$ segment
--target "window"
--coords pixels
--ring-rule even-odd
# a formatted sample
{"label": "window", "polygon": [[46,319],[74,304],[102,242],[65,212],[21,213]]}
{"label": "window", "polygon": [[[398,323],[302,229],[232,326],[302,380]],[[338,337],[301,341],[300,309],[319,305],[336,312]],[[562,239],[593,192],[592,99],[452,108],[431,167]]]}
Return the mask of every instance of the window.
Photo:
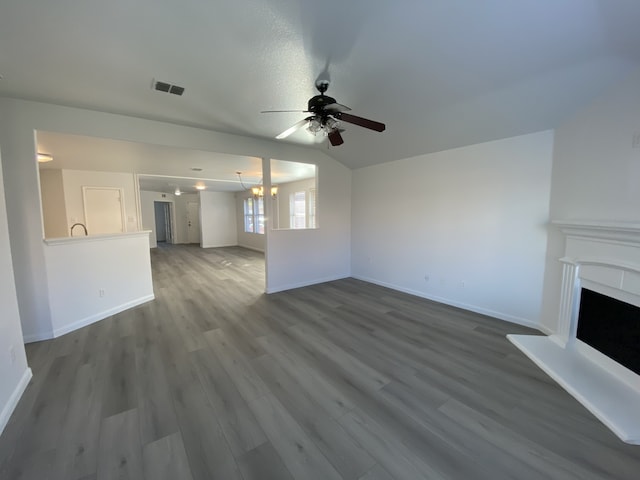
{"label": "window", "polygon": [[289,199],[289,215],[290,217],[289,228],[294,229],[316,228],[316,189],[313,188],[306,191],[298,191],[290,194]]}
{"label": "window", "polygon": [[254,216],[254,205],[253,198],[246,198],[244,201],[244,232],[255,233]]}
{"label": "window", "polygon": [[318,181],[318,170],[316,165],[312,164],[271,159],[271,186],[277,185],[278,192],[273,198],[269,221],[269,228],[278,229],[317,229],[320,221],[318,217],[319,198]]}
{"label": "window", "polygon": [[308,216],[308,228],[316,228],[316,189],[309,189]]}
{"label": "window", "polygon": [[262,197],[256,198],[258,199],[249,198],[244,199],[244,231],[250,233],[264,234],[265,226],[264,201]]}
{"label": "window", "polygon": [[290,214],[290,228],[295,229],[302,229],[306,228],[306,196],[304,191],[290,193],[290,206],[289,210]]}
{"label": "window", "polygon": [[257,233],[261,234],[265,234],[265,222],[264,201],[264,197],[260,197],[254,202],[256,210],[255,219],[255,224],[257,228]]}

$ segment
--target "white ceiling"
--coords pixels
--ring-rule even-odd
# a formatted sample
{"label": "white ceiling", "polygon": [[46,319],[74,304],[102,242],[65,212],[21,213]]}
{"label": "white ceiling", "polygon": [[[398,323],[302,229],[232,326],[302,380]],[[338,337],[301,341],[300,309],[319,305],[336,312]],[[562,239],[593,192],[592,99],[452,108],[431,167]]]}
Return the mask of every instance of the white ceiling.
{"label": "white ceiling", "polygon": [[[554,127],[608,87],[640,66],[640,2],[633,0],[405,0],[401,2],[378,0],[236,0],[232,1],[170,0],[1,1],[0,11],[0,95],[32,99],[202,127],[223,132],[271,138],[303,117],[303,113],[259,114],[266,109],[305,109],[308,98],[315,94],[314,81],[321,74],[331,76],[330,95],[352,108],[354,114],[387,123],[387,131],[377,133],[346,124],[345,144],[326,152],[352,168]],[[153,78],[183,86],[186,90],[182,97],[155,92],[150,88]],[[285,141],[326,149],[326,145],[302,129]]]}

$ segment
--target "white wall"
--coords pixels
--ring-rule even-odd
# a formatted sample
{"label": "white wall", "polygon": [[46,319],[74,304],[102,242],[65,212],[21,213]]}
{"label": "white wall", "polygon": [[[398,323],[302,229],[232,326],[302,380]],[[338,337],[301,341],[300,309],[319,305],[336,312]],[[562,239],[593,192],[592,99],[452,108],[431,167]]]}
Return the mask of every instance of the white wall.
{"label": "white wall", "polygon": [[553,132],[546,131],[412,158],[353,171],[352,272],[353,276],[431,299],[518,323],[536,326],[539,322],[542,292],[552,159]]}
{"label": "white wall", "polygon": [[[3,149],[3,170],[5,176],[9,230],[20,313],[24,335],[33,334],[52,329],[44,251],[34,131],[47,131],[91,136],[240,155],[313,163],[319,166],[320,192],[320,222],[328,221],[325,228],[300,232],[275,232],[269,243],[272,254],[266,255],[267,269],[267,283],[274,289],[348,275],[350,262],[350,171],[327,156],[321,150],[294,146],[286,143],[214,132],[207,130],[101,112],[0,97],[0,143]],[[323,187],[326,197],[322,197]]]}
{"label": "white wall", "polygon": [[[266,268],[268,293],[350,276],[351,252],[351,170],[328,157],[316,159],[318,181],[317,185],[317,213],[319,228],[302,230],[273,230],[267,227],[267,263]],[[268,161],[264,160],[263,165],[265,191],[270,191],[270,166]],[[268,216],[272,208],[272,197],[268,194],[265,198]],[[306,156],[300,156],[296,161],[304,162]]]}
{"label": "white wall", "polygon": [[7,202],[7,214],[13,266],[23,335],[51,331],[51,318],[48,300],[48,288],[42,239],[44,235],[42,216],[34,131],[34,126],[38,121],[38,113],[22,107],[22,102],[9,100],[0,98],[0,142],[3,158],[2,164]]}
{"label": "white wall", "polygon": [[[556,130],[550,208],[550,217],[555,220],[576,220],[640,222],[640,146],[633,148],[633,136],[640,133],[640,69],[622,83],[612,88],[589,106],[579,112]],[[546,331],[557,332],[558,313],[562,270],[558,260],[564,253],[564,238],[554,227],[550,227],[546,270],[542,321]]]}
{"label": "white wall", "polygon": [[265,234],[252,233],[244,231],[244,200],[247,198],[252,197],[252,193],[248,191],[236,193],[235,197],[236,207],[236,219],[237,231],[238,245],[243,247],[262,252],[265,252]]}
{"label": "white wall", "polygon": [[[171,203],[173,207],[172,214],[174,233],[175,237],[176,222],[175,215],[176,215],[175,202],[176,197],[172,194],[159,192],[140,191],[141,215],[142,229],[151,231],[149,238],[149,244],[150,248],[157,248],[155,214],[155,201]],[[178,243],[177,241],[173,243]]]}
{"label": "white wall", "polygon": [[82,186],[120,188],[123,192],[123,199],[125,215],[125,232],[133,232],[138,231],[136,190],[135,185],[135,179],[133,173],[104,172],[62,169],[67,220],[67,231],[77,222],[87,225],[84,208],[84,203]]}
{"label": "white wall", "polygon": [[[31,372],[27,365],[27,361],[22,340],[22,334],[11,257],[6,210],[2,170],[0,167],[0,303],[2,311],[0,315],[0,434],[3,430],[31,376]],[[11,358],[12,352],[15,358]]]}
{"label": "white wall", "polygon": [[40,169],[39,172],[43,214],[44,232],[45,238],[56,238],[69,236],[69,229],[67,226],[67,217],[66,213],[62,170],[58,169]]}
{"label": "white wall", "polygon": [[[81,237],[48,241],[45,247],[45,255],[48,277],[53,336],[58,336],[112,315],[131,307],[153,299],[153,291],[148,240],[148,233],[141,232],[109,236]],[[35,335],[25,340],[35,341],[51,337],[46,335],[39,337]]]}
{"label": "white wall", "polygon": [[228,246],[235,246],[238,242],[236,218],[236,212],[235,197],[234,193],[228,192],[218,192],[202,191],[199,193],[200,199],[200,217],[201,239],[201,247],[206,248]]}

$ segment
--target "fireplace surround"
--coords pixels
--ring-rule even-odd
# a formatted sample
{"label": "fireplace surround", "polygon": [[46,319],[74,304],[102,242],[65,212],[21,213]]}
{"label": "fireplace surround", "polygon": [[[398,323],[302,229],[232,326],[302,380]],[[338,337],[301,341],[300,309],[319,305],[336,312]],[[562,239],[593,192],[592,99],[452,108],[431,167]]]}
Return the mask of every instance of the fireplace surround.
{"label": "fireplace surround", "polygon": [[581,291],[576,338],[630,370],[636,374],[640,375],[640,307],[633,305],[583,287]]}
{"label": "fireplace surround", "polygon": [[578,322],[581,296],[584,289],[599,295],[609,297],[630,306],[632,313],[623,313],[636,319],[634,307],[640,307],[640,224],[603,222],[583,222],[553,221],[552,226],[558,228],[565,236],[564,256],[559,259],[563,267],[557,332],[548,336],[508,335],[509,340],[588,409],[622,440],[632,444],[640,444],[640,375],[578,338]]}

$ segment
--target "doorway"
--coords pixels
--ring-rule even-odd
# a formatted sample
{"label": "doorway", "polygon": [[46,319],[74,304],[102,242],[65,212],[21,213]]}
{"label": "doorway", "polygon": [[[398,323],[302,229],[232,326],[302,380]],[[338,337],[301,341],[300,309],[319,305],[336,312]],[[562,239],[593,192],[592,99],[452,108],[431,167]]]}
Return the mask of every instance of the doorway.
{"label": "doorway", "polygon": [[173,219],[172,214],[172,202],[167,202],[155,201],[154,205],[155,227],[156,243],[174,243]]}
{"label": "doorway", "polygon": [[200,244],[200,222],[199,218],[200,208],[199,204],[195,202],[187,202],[187,235],[188,243],[193,244]]}

